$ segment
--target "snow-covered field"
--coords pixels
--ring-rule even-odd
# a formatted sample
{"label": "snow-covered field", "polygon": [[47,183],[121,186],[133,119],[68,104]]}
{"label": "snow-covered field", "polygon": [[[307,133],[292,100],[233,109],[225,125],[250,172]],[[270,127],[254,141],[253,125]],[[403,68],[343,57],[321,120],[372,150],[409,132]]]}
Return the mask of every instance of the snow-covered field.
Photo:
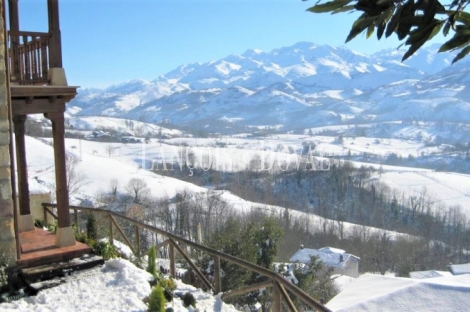
{"label": "snow-covered field", "polygon": [[[315,151],[321,155],[344,154],[348,151],[344,146],[354,146],[353,154],[368,149],[381,156],[392,152],[402,155],[428,153],[428,148],[411,141],[393,140],[381,140],[379,144],[368,138],[345,138],[343,144],[339,144],[331,137],[296,135],[278,135],[261,139],[242,137],[204,138],[176,138],[159,142],[152,140],[149,144],[139,143],[130,144],[120,143],[106,143],[74,139],[66,139],[67,152],[78,160],[78,168],[88,177],[88,182],[81,190],[80,198],[95,196],[100,191],[106,191],[114,178],[119,182],[118,188],[121,192],[131,178],[140,178],[145,180],[155,197],[172,196],[185,189],[195,192],[205,192],[206,189],[144,170],[152,168],[163,174],[165,170],[181,170],[180,165],[184,167],[191,155],[195,154],[194,170],[205,170],[212,164],[216,169],[223,171],[237,171],[245,169],[257,159],[255,168],[265,170],[271,168],[278,170],[286,169],[286,164],[290,162],[289,169],[298,166],[300,154],[305,155],[305,144],[314,143],[316,147]],[[382,165],[359,162],[351,162],[357,167],[363,166],[375,168],[381,172],[371,177],[370,182],[381,181],[405,196],[420,196],[424,193],[430,197],[430,201],[448,206],[460,205],[465,212],[470,213],[470,192],[466,186],[470,183],[470,175],[445,172],[438,172],[428,169]],[[27,137],[29,174],[31,187],[52,189],[54,182],[52,149],[42,142],[50,142],[50,139],[39,141],[33,138]],[[319,162],[319,169],[328,170],[328,166]],[[326,159],[320,156],[317,160]]]}
{"label": "snow-covered field", "polygon": [[[75,139],[66,139],[66,146],[73,156],[81,160],[77,168],[86,175],[87,184],[82,187],[79,193],[72,200],[72,204],[79,204],[81,199],[93,199],[98,196],[101,191],[109,191],[111,182],[114,178],[118,183],[119,192],[125,192],[125,186],[131,178],[138,178],[144,180],[149,188],[153,197],[158,198],[174,197],[178,192],[189,191],[195,193],[207,193],[208,189],[187,182],[157,174],[147,170],[141,169],[142,161],[142,145],[147,149],[146,155],[150,155],[148,145],[134,144],[114,144],[122,150],[110,156],[105,154],[106,143],[101,143],[90,141],[79,141]],[[52,147],[34,138],[27,137],[27,150],[29,165],[29,178],[31,187],[40,190],[52,191],[55,177],[52,165],[53,158]],[[221,198],[237,210],[241,212],[247,212],[253,209],[260,209],[282,215],[284,207],[266,205],[247,201],[227,191],[216,191],[221,194]],[[301,220],[305,227],[315,230],[326,224],[337,231],[340,227],[337,222],[304,212],[290,211],[293,219]],[[395,237],[400,234],[396,232],[344,222],[342,226],[345,233],[352,231],[364,233],[387,233],[388,236]],[[254,151],[235,149],[228,149],[227,157],[237,158],[240,151],[250,154],[259,153]],[[174,146],[166,146],[171,150]],[[397,170],[391,166],[390,170]]]}

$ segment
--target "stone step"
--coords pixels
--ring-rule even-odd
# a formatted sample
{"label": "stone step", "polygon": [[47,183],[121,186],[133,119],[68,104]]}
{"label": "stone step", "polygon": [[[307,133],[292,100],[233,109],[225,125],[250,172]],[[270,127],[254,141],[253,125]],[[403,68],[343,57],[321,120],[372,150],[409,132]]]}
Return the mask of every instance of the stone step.
{"label": "stone step", "polygon": [[55,263],[62,261],[67,261],[71,259],[79,257],[85,254],[91,253],[91,248],[85,244],[78,242],[71,246],[63,247],[55,247],[55,234],[41,229],[36,228],[34,231],[31,231],[20,233],[21,257],[17,262],[17,266],[20,268],[33,267]]}
{"label": "stone step", "polygon": [[91,254],[86,254],[78,258],[74,258],[68,261],[58,262],[32,267],[20,269],[20,273],[28,284],[32,284],[38,282],[52,279],[58,277],[65,277],[76,271],[84,270],[93,268],[99,265],[105,264],[102,257]]}

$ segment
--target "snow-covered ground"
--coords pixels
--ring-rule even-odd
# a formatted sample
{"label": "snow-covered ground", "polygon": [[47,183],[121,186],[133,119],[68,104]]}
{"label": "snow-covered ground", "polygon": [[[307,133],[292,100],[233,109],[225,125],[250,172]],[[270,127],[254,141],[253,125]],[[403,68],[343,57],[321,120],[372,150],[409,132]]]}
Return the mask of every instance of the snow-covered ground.
{"label": "snow-covered ground", "polygon": [[174,129],[169,129],[161,125],[157,125],[149,123],[133,120],[118,118],[98,116],[70,116],[68,119],[68,124],[74,128],[72,129],[79,130],[111,129],[120,132],[128,132],[132,134],[141,133],[145,136],[148,132],[155,133],[160,133],[163,135],[182,135],[181,131]]}
{"label": "snow-covered ground", "polygon": [[[55,287],[43,290],[36,296],[28,297],[9,303],[0,304],[0,311],[5,312],[66,312],[101,311],[130,312],[147,311],[148,307],[142,300],[149,295],[151,291],[149,282],[151,275],[147,272],[138,268],[128,261],[118,258],[107,261],[104,266],[89,270],[75,273],[67,278],[67,282]],[[196,300],[196,308],[200,311],[238,311],[231,305],[226,304],[218,297],[176,280],[177,288],[175,292],[192,293]],[[171,302],[167,303],[166,307],[171,307],[176,311],[196,311],[191,307],[185,308],[180,299],[176,298]]]}
{"label": "snow-covered ground", "polygon": [[470,304],[470,274],[454,276],[419,279],[402,278],[369,274],[364,274],[345,287],[344,290],[327,303],[326,306],[333,311],[385,311],[395,312],[398,311],[420,311],[424,312],[461,311],[467,311]]}
{"label": "snow-covered ground", "polygon": [[[91,199],[101,191],[109,191],[111,180],[117,180],[119,192],[125,192],[125,185],[133,178],[139,178],[146,182],[152,196],[157,198],[174,197],[178,192],[189,191],[195,193],[207,193],[208,189],[187,182],[157,174],[141,168],[142,146],[149,150],[148,145],[134,144],[115,144],[122,150],[110,156],[104,154],[103,148],[104,143],[85,141],[80,142],[74,139],[67,139],[66,144],[68,151],[81,160],[77,168],[86,175],[87,182],[75,197],[75,204],[79,203],[78,199],[86,198]],[[29,164],[29,179],[32,187],[52,191],[55,177],[52,165],[53,161],[52,147],[31,137],[27,137],[27,152]],[[216,191],[221,194],[221,198],[237,210],[241,212],[247,212],[253,209],[260,209],[282,215],[284,207],[266,205],[247,201],[227,191]],[[293,219],[301,220],[303,225],[311,230],[320,228],[325,224],[335,231],[339,231],[340,223],[308,213],[290,210]],[[342,227],[345,233],[351,231],[365,233],[384,233],[393,238],[399,237],[400,233],[343,222]],[[227,157],[237,158],[240,149],[228,149]],[[102,153],[93,152],[101,148]],[[78,149],[81,143],[81,151]]]}
{"label": "snow-covered ground", "polygon": [[[195,155],[194,170],[205,170],[211,164],[217,169],[223,171],[239,171],[255,164],[255,168],[283,170],[289,162],[289,168],[295,168],[299,163],[300,156],[305,144],[312,142],[318,147],[314,150],[321,155],[347,154],[348,150],[343,147],[354,142],[352,153],[361,152],[368,149],[379,155],[395,152],[400,155],[427,153],[428,148],[415,142],[398,140],[381,140],[379,144],[368,138],[346,138],[341,146],[331,137],[308,137],[304,135],[278,135],[262,139],[235,137],[213,138],[176,138],[168,140],[163,143],[152,140],[149,144],[139,143],[130,144],[120,143],[106,143],[74,139],[66,139],[67,152],[78,160],[78,169],[86,175],[88,182],[77,197],[83,198],[95,196],[98,192],[108,190],[111,180],[118,180],[118,190],[122,192],[130,179],[139,178],[144,180],[152,191],[154,197],[172,196],[185,189],[195,192],[206,192],[206,189],[175,179],[164,177],[165,170],[181,170],[180,165],[184,167],[191,155]],[[470,193],[466,187],[470,182],[470,176],[465,174],[438,172],[428,169],[382,165],[359,162],[351,162],[356,167],[364,166],[375,168],[379,173],[370,178],[370,182],[380,181],[406,196],[420,196],[425,192],[432,202],[449,206],[460,205],[467,214],[470,212]],[[30,182],[33,190],[37,188],[53,189],[54,180],[52,147],[43,144],[51,139],[39,140],[27,136],[27,152]],[[158,175],[144,169],[152,168],[157,170]],[[328,170],[328,166],[318,164],[323,169]],[[326,160],[320,156],[317,160]],[[300,164],[299,170],[304,170]]]}

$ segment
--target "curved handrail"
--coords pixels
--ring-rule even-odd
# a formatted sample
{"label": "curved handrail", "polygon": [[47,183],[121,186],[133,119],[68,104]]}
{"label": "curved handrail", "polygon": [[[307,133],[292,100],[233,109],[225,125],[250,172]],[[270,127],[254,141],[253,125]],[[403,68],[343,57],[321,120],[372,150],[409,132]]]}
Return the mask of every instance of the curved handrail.
{"label": "curved handrail", "polygon": [[[282,285],[287,290],[297,297],[306,304],[319,311],[329,312],[330,310],[299,288],[279,274],[271,270],[254,264],[247,261],[194,242],[161,229],[141,222],[120,214],[105,209],[76,206],[69,206],[69,208],[75,211],[84,211],[104,213],[108,215],[122,219],[130,223],[167,237],[175,241],[205,252],[206,253],[236,264],[244,268],[265,276]],[[42,204],[44,208],[49,207],[56,208],[57,204],[43,203]]]}

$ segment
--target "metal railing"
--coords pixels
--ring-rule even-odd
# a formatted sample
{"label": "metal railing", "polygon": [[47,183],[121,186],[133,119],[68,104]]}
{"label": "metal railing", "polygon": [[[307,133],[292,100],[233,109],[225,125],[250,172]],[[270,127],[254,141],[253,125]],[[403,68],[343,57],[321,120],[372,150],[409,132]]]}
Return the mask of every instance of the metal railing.
{"label": "metal railing", "polygon": [[[228,254],[213,249],[178,236],[158,228],[102,208],[94,208],[75,206],[69,206],[70,210],[73,210],[73,216],[76,227],[80,230],[80,223],[79,212],[86,212],[102,215],[97,223],[102,224],[107,221],[109,240],[113,243],[115,229],[119,233],[135,255],[139,255],[141,235],[140,234],[142,229],[161,235],[167,238],[164,242],[157,244],[156,248],[169,247],[170,273],[175,278],[176,274],[175,249],[185,259],[202,282],[207,289],[211,289],[216,294],[220,293],[222,288],[222,283],[220,261],[222,259],[237,265],[250,271],[255,272],[267,278],[268,281],[261,283],[247,286],[225,292],[221,297],[224,298],[268,287],[273,287],[273,311],[278,312],[282,311],[282,299],[289,311],[297,311],[291,298],[289,293],[299,299],[305,304],[316,311],[331,311],[281,275],[273,271]],[[213,257],[214,265],[214,278],[212,284],[206,277],[186,253],[182,247],[183,245],[190,247],[210,255]],[[134,227],[134,242],[132,242],[124,232],[117,220],[121,220]],[[56,208],[57,204],[43,203],[44,213],[44,220],[47,224],[48,215],[58,218],[50,208]]]}
{"label": "metal railing", "polygon": [[49,43],[50,33],[18,31],[8,31],[8,37],[10,76],[10,82],[22,85],[43,84],[47,84],[48,80],[49,56]]}

